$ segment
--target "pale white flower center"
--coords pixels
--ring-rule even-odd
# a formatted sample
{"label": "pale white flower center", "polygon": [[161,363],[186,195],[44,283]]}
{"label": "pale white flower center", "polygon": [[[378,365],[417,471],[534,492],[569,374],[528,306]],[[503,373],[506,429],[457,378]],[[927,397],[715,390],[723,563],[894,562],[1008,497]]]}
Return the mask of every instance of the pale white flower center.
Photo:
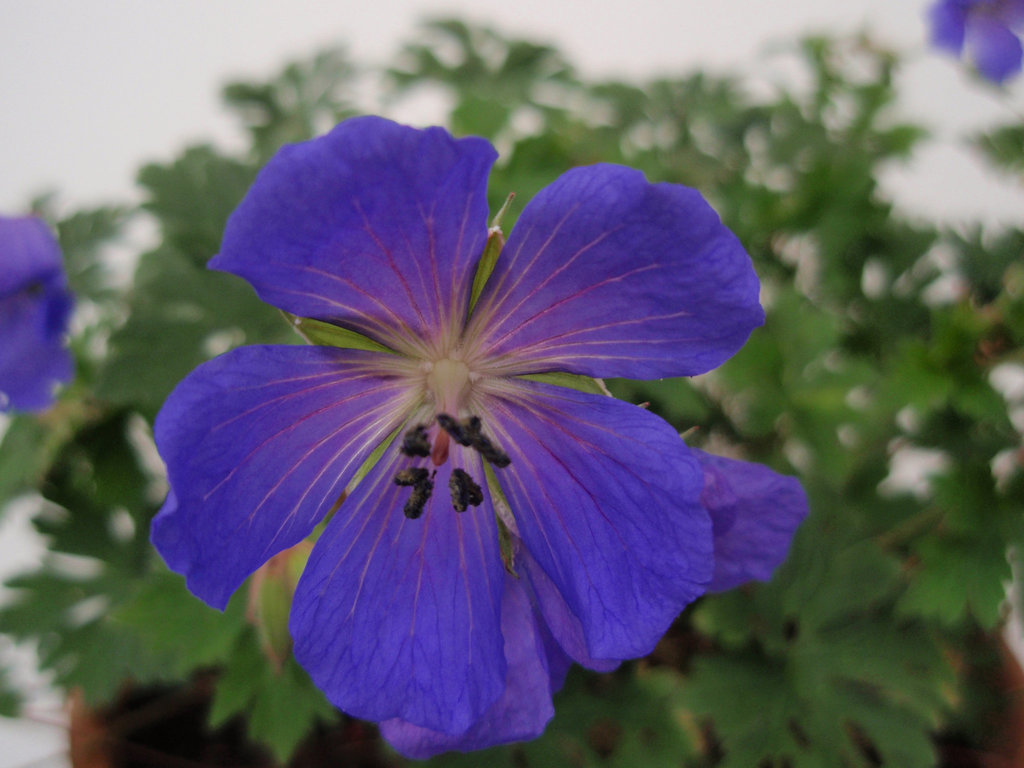
{"label": "pale white flower center", "polygon": [[429,368],[426,375],[426,386],[434,401],[434,405],[438,412],[449,412],[453,414],[457,414],[469,395],[470,385],[474,377],[466,363],[460,360],[449,358],[445,358],[428,364]]}

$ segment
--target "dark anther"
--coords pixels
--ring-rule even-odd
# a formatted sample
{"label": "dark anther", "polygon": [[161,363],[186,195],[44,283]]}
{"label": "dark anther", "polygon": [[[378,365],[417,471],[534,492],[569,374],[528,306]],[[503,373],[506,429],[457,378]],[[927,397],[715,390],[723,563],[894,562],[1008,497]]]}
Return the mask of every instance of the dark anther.
{"label": "dark anther", "polygon": [[468,446],[471,444],[470,439],[470,435],[463,424],[448,414],[442,413],[437,415],[438,424],[448,433],[455,442],[463,446]]}
{"label": "dark anther", "polygon": [[472,447],[493,465],[498,468],[503,468],[509,466],[511,461],[507,454],[492,443],[482,432],[482,426],[480,418],[476,416],[471,416],[462,423],[447,414],[438,414],[437,419],[439,425],[460,445]]}
{"label": "dark anther", "polygon": [[468,506],[479,506],[483,501],[483,493],[479,485],[462,469],[456,467],[452,472],[449,483],[453,507],[458,513],[466,510]]}
{"label": "dark anther", "polygon": [[407,456],[414,457],[425,457],[430,455],[430,444],[427,432],[424,425],[418,425],[407,431],[403,437],[401,452]]}
{"label": "dark anther", "polygon": [[485,436],[479,433],[473,436],[472,446],[487,460],[493,465],[498,468],[503,468],[509,466],[511,461],[508,455],[498,448]]}
{"label": "dark anther", "polygon": [[[411,495],[404,505],[403,510],[405,516],[409,519],[418,519],[422,514],[426,504],[432,494],[433,486],[433,481],[424,476],[413,488]],[[425,474],[427,470],[423,470]]]}
{"label": "dark anther", "polygon": [[428,479],[428,470],[424,468],[411,467],[398,471],[394,478],[395,484],[401,486],[416,486],[421,484]]}
{"label": "dark anther", "polygon": [[410,497],[405,503],[403,509],[405,516],[410,519],[415,519],[421,516],[427,502],[431,496],[434,484],[430,473],[426,468],[416,467],[408,467],[397,472],[394,477],[394,483],[399,486],[407,487],[412,486],[412,491]]}
{"label": "dark anther", "polygon": [[481,431],[481,422],[479,417],[473,416],[466,421],[465,428],[470,440],[470,445],[478,451],[481,455],[495,466],[499,468],[507,467],[511,462],[510,458],[490,441]]}

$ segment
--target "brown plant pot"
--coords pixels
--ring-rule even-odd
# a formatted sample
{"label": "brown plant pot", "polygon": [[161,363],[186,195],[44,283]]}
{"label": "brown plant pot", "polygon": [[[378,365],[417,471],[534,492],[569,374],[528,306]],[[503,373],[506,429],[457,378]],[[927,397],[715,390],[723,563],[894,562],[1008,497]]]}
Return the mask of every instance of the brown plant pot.
{"label": "brown plant pot", "polygon": [[1024,672],[1020,661],[1000,635],[984,637],[983,642],[993,649],[995,657],[991,666],[982,666],[962,672],[973,679],[975,685],[980,685],[990,690],[1000,704],[985,719],[987,737],[983,746],[959,744],[950,740],[940,742],[941,768],[1024,768]]}

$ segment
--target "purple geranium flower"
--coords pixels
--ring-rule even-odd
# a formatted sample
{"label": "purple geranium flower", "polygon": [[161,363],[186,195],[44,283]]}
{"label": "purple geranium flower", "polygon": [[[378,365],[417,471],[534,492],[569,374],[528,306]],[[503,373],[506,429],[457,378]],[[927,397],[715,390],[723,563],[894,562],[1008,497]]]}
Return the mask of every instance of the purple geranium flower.
{"label": "purple geranium flower", "polygon": [[[408,756],[423,757],[449,749],[473,749],[536,736],[552,715],[551,699],[572,660],[602,671],[649,652],[677,614],[715,579],[764,578],[782,559],[806,505],[796,481],[763,482],[767,469],[749,483],[739,463],[705,464],[666,422],[641,407],[564,385],[585,377],[655,378],[707,372],[735,352],[763,319],[756,278],[743,248],[696,191],[672,184],[649,184],[637,170],[601,164],[569,171],[527,205],[481,291],[473,288],[484,245],[498,246],[501,234],[487,228],[486,184],[496,151],[482,138],[454,139],[442,129],[417,130],[368,116],[345,121],[325,137],[282,149],[266,167],[227,224],[222,250],[210,266],[247,278],[262,298],[296,317],[319,320],[318,338],[335,338],[337,346],[241,347],[199,367],[172,393],[156,421],[156,442],[168,466],[171,492],[153,527],[153,543],[197,595],[218,608],[268,558],[305,538],[326,520],[294,595],[290,624],[295,656],[335,705],[356,716],[380,722],[384,736]],[[712,518],[722,511],[722,534],[734,565],[716,563]],[[738,507],[763,492],[776,498],[754,510],[771,518],[765,525]]]}
{"label": "purple geranium flower", "polygon": [[931,36],[933,44],[959,57],[965,48],[981,75],[998,84],[1020,72],[1022,67],[1022,48],[1020,34],[1024,29],[1024,0],[939,0],[930,9]]}
{"label": "purple geranium flower", "polygon": [[55,383],[69,381],[73,368],[71,357],[63,342],[73,301],[67,287],[58,244],[44,222],[35,217],[13,218],[0,216],[0,352],[0,411],[10,409],[28,411],[45,409],[53,403]]}

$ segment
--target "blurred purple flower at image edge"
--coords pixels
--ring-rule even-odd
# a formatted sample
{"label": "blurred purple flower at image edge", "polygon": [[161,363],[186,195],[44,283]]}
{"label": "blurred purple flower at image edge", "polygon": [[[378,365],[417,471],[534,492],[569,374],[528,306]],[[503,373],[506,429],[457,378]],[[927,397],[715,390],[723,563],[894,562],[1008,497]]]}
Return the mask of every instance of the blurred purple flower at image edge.
{"label": "blurred purple flower at image edge", "polygon": [[66,347],[66,334],[73,301],[67,286],[59,245],[45,223],[37,217],[0,217],[0,353],[0,410],[39,411],[52,406],[56,384],[70,380],[73,372],[72,356]]}
{"label": "blurred purple flower at image edge", "polygon": [[966,55],[983,77],[999,85],[1020,73],[1022,66],[1022,50],[1021,35],[1024,31],[1024,0],[940,0],[929,8],[931,40],[934,45],[959,57],[966,51]]}

